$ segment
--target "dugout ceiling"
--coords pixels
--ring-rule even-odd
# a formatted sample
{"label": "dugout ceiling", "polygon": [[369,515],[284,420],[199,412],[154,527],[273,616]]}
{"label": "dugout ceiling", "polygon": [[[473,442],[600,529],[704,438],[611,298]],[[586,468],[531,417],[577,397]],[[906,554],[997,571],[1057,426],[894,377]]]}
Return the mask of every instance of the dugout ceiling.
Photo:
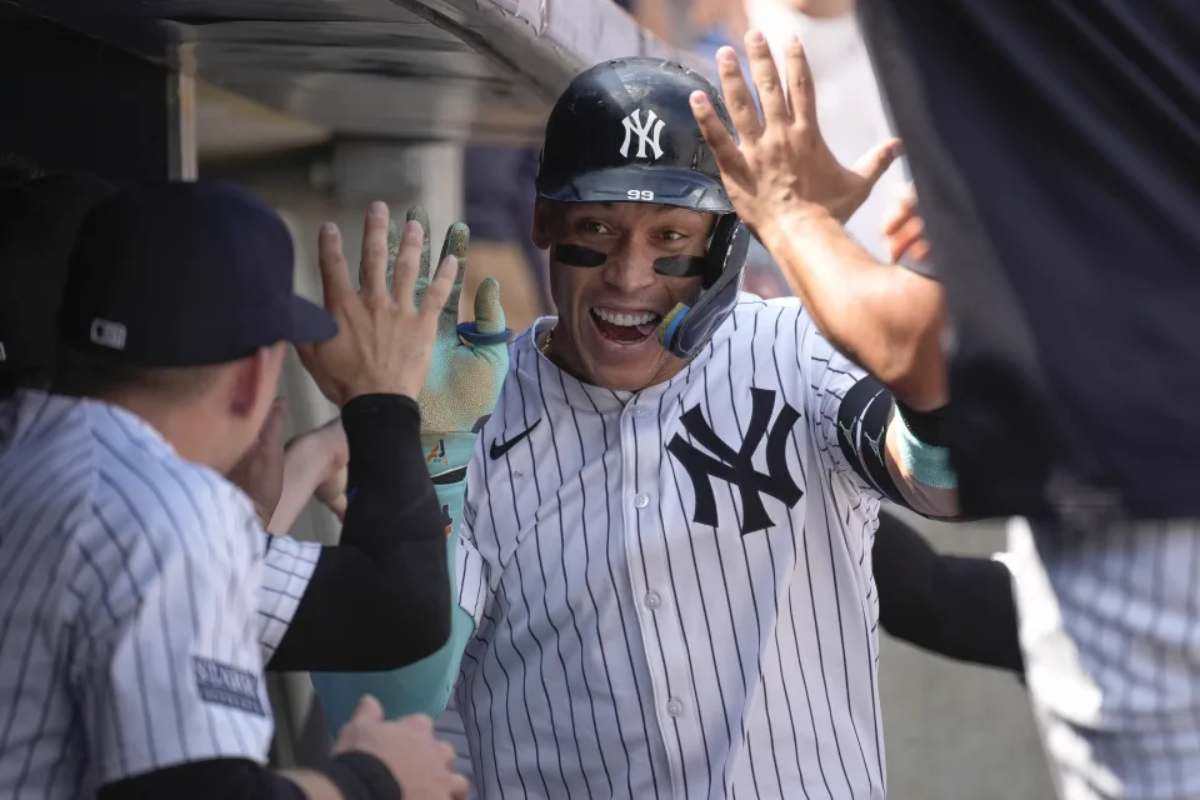
{"label": "dugout ceiling", "polygon": [[207,82],[312,127],[338,136],[447,141],[536,142],[551,101],[579,69],[605,58],[640,54],[668,55],[667,47],[644,31],[610,0],[153,0],[0,0],[0,8],[19,9]]}

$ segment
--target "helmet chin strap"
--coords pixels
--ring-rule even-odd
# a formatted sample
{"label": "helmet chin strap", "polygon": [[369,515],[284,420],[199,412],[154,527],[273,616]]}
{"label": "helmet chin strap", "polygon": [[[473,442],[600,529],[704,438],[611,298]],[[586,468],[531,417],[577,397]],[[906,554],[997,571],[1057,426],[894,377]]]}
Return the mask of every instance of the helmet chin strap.
{"label": "helmet chin strap", "polygon": [[677,303],[673,309],[661,320],[656,332],[657,338],[664,349],[673,352],[672,347],[676,334],[691,308],[687,303]]}

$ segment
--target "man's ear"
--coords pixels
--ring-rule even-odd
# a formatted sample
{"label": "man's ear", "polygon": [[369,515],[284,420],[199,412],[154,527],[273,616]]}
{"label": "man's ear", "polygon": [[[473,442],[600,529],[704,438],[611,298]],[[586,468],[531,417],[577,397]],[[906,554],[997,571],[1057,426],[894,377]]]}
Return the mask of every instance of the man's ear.
{"label": "man's ear", "polygon": [[258,348],[254,353],[234,363],[230,382],[229,403],[230,411],[236,416],[245,418],[253,416],[257,409],[260,396],[264,389],[265,383],[264,378],[268,368],[269,352],[267,348]]}
{"label": "man's ear", "polygon": [[263,416],[278,393],[279,378],[287,345],[281,342],[265,347],[260,347],[253,353],[235,363],[231,382],[230,401],[230,412],[239,417]]}

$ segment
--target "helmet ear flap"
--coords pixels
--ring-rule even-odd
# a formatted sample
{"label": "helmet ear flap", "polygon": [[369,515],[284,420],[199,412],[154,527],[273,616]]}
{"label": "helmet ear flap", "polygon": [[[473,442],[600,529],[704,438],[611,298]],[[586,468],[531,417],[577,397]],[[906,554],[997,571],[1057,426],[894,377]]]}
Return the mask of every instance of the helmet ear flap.
{"label": "helmet ear flap", "polygon": [[741,289],[749,242],[749,231],[735,214],[726,214],[718,220],[706,259],[708,263],[703,287],[691,305],[680,303],[662,320],[657,331],[659,340],[663,347],[676,356],[685,359],[691,359],[706,345],[717,328],[726,320],[736,304]]}

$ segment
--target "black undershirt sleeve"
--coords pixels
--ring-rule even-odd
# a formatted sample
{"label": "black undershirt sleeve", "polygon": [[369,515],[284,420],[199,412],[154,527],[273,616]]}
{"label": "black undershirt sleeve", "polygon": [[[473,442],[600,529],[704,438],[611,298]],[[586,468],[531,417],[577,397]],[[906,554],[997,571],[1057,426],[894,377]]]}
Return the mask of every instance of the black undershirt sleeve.
{"label": "black undershirt sleeve", "polygon": [[1023,676],[1024,668],[1019,642],[1017,616],[1011,576],[1006,565],[988,558],[948,556],[936,552],[921,535],[890,513],[880,513],[880,525],[871,554],[879,601],[880,623],[890,635],[949,658],[1005,669]]}
{"label": "black undershirt sleeve", "polygon": [[380,671],[402,667],[434,652],[449,638],[451,614],[445,519],[430,477],[419,440],[420,418],[416,402],[400,395],[369,395],[356,398],[344,407],[342,418],[350,449],[347,510],[340,544],[323,550],[285,636],[267,666],[268,670],[351,671]]}
{"label": "black undershirt sleeve", "polygon": [[838,443],[846,459],[862,480],[892,502],[908,507],[907,502],[893,481],[886,465],[886,433],[895,405],[891,392],[876,379],[869,375],[862,378],[847,391],[838,407]]}
{"label": "black undershirt sleeve", "polygon": [[185,763],[153,771],[106,785],[98,791],[98,800],[209,800],[216,798],[223,800],[306,800],[306,794],[292,781],[249,759],[223,758]]}

